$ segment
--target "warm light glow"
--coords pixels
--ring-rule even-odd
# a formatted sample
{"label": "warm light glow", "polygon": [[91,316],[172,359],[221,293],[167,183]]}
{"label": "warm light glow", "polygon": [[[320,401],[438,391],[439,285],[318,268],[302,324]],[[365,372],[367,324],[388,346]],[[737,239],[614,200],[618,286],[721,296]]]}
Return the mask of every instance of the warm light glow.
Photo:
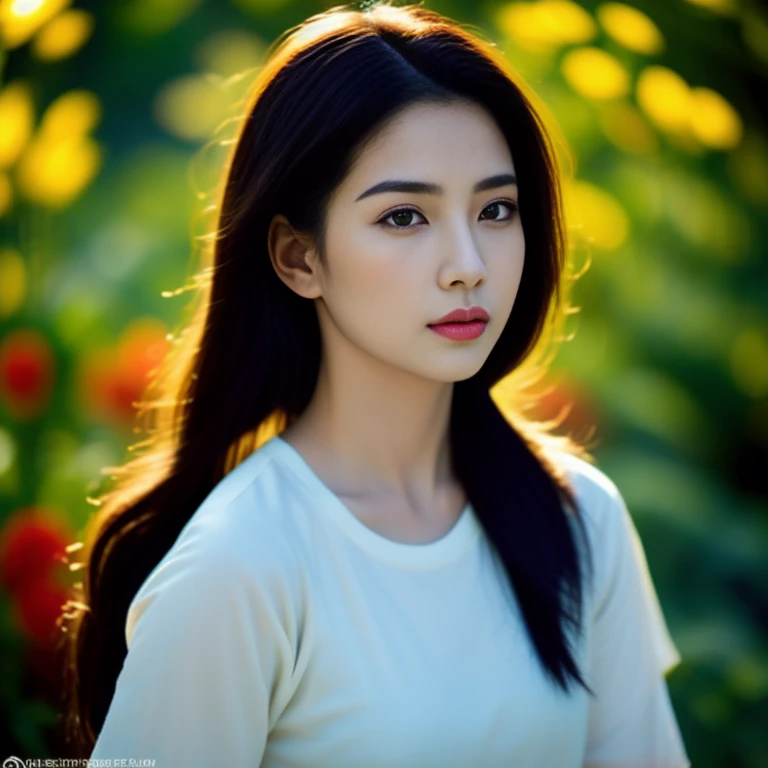
{"label": "warm light glow", "polygon": [[45,24],[70,5],[71,0],[11,0],[11,2],[0,2],[0,38],[7,49],[13,49],[25,43]]}
{"label": "warm light glow", "polygon": [[13,0],[10,3],[10,14],[17,17],[23,17],[31,15],[42,9],[45,4],[45,0]]}
{"label": "warm light glow", "polygon": [[715,12],[725,14],[731,14],[737,12],[738,8],[735,0],[685,0],[691,4]]}
{"label": "warm light glow", "polygon": [[576,3],[565,0],[543,0],[539,2],[520,2],[508,3],[497,12],[496,22],[500,29],[520,47],[532,51],[549,51],[566,44],[577,44],[593,40],[597,33],[597,25],[587,11]]}
{"label": "warm light glow", "polygon": [[91,36],[94,26],[94,18],[92,14],[83,10],[69,10],[59,15],[47,24],[38,32],[33,41],[32,50],[38,59],[46,61],[55,61],[69,57],[82,47]]}
{"label": "warm light glow", "polygon": [[18,181],[20,190],[29,200],[53,208],[61,208],[71,203],[95,177],[101,165],[102,155],[99,145],[92,139],[86,136],[48,137],[44,135],[35,139],[21,159],[18,168]]}
{"label": "warm light glow", "polygon": [[604,250],[614,250],[626,241],[629,233],[629,217],[619,202],[611,195],[604,190],[588,182],[580,180],[573,180],[564,185],[564,209],[569,232],[579,240]]}
{"label": "warm light glow", "polygon": [[679,75],[666,67],[652,65],[641,72],[637,81],[637,100],[640,107],[659,128],[670,133],[686,133],[689,129],[689,116],[691,108],[691,94],[689,86]]}
{"label": "warm light glow", "polygon": [[61,95],[49,105],[42,118],[38,131],[19,160],[17,177],[20,192],[29,200],[54,208],[61,208],[71,203],[94,178],[101,164],[101,150],[98,144],[86,134],[98,124],[101,117],[101,104],[93,93],[83,90],[72,90]]}
{"label": "warm light glow", "polygon": [[245,30],[223,30],[215,33],[206,38],[196,47],[195,58],[203,71],[214,73],[227,77],[255,69],[263,63],[264,53],[267,47],[267,42],[256,34]]}
{"label": "warm light glow", "polygon": [[79,137],[93,130],[101,120],[102,112],[101,104],[97,96],[90,91],[82,90],[70,90],[56,98],[47,108],[42,118],[40,132],[54,138]]}
{"label": "warm light glow", "polygon": [[211,75],[190,75],[176,80],[168,84],[159,95],[155,107],[155,114],[160,125],[172,135],[178,138],[193,142],[203,141],[211,137],[216,129],[226,118],[234,99],[222,79]]}
{"label": "warm light glow", "polygon": [[13,81],[0,91],[0,125],[4,126],[0,134],[0,168],[7,168],[12,166],[17,160],[29,142],[34,129],[34,108],[31,91],[27,83],[22,81]]}
{"label": "warm light glow", "polygon": [[691,128],[695,136],[705,145],[717,149],[730,149],[736,146],[741,140],[743,133],[743,125],[741,119],[735,109],[720,94],[708,88],[698,87],[691,90],[691,110],[689,116]]}
{"label": "warm light glow", "polygon": [[598,19],[608,35],[617,42],[628,49],[641,54],[656,54],[664,48],[664,42],[661,32],[654,22],[644,13],[637,9],[622,3],[606,3],[598,7],[597,14]]}
{"label": "warm light glow", "polygon": [[597,48],[580,48],[567,53],[563,59],[562,66],[563,73],[566,79],[572,87],[585,97],[597,100],[605,100],[625,95],[629,91],[630,79],[627,71],[614,56]]}

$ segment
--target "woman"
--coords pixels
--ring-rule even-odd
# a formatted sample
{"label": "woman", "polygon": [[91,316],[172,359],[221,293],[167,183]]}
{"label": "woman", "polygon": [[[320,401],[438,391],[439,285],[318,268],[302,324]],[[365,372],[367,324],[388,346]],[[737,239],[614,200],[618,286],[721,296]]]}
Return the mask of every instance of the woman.
{"label": "woman", "polygon": [[572,442],[554,438],[513,410],[502,415],[489,390],[530,356],[561,299],[565,254],[557,164],[550,140],[525,88],[493,46],[449,20],[423,8],[380,5],[361,11],[338,7],[308,19],[278,43],[257,81],[228,164],[213,245],[213,262],[197,313],[162,369],[144,409],[153,439],[147,452],[127,465],[86,536],[84,596],[70,611],[67,720],[74,745],[93,758],[153,759],[161,766],[547,766],[688,766],[663,675],[680,660],[662,616],[635,528],[616,486]]}

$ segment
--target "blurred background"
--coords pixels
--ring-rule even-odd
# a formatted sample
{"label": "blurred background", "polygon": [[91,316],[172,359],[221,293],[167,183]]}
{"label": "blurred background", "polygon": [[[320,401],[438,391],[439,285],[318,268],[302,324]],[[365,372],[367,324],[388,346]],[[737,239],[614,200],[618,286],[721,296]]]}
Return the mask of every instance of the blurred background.
{"label": "blurred background", "polygon": [[[561,429],[582,440],[595,425],[595,457],[622,492],[637,525],[671,632],[684,660],[668,677],[669,689],[693,766],[768,767],[768,302],[768,99],[768,9],[750,0],[648,0],[628,2],[426,0],[425,5],[475,27],[500,47],[550,110],[577,161],[564,193],[575,258],[586,270],[571,294],[581,311],[567,321],[573,338],[559,349],[540,411],[546,417],[570,408]],[[189,276],[200,269],[197,238],[211,225],[204,212],[225,155],[222,146],[268,46],[283,31],[335,3],[316,0],[117,0],[108,3],[55,0],[0,0],[0,536],[0,741],[4,756],[39,757],[63,755],[56,737],[58,670],[52,647],[58,611],[79,574],[66,568],[63,548],[80,538],[108,468],[124,462],[134,441],[134,408],[188,301]]]}

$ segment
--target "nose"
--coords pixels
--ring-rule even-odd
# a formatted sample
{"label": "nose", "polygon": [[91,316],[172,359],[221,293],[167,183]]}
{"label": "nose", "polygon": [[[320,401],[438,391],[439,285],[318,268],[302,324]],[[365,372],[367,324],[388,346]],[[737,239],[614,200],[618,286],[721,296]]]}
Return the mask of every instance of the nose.
{"label": "nose", "polygon": [[444,255],[440,267],[439,281],[442,288],[449,288],[459,281],[469,287],[473,287],[479,282],[485,279],[487,274],[485,264],[476,243],[470,226],[461,223],[447,229],[446,242],[441,244],[441,251]]}

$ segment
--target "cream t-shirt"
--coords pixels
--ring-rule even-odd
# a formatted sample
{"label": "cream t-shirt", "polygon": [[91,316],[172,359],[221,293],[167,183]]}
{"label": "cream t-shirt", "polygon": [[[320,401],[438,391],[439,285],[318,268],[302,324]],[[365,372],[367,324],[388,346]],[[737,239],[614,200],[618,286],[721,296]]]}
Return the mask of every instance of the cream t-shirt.
{"label": "cream t-shirt", "polygon": [[126,620],[127,655],[92,758],[155,758],[154,767],[301,768],[688,768],[689,764],[663,676],[681,660],[664,621],[637,532],[618,489],[604,473],[579,457],[561,456],[584,512],[597,568],[594,589],[586,588],[587,622],[574,652],[596,699],[577,686],[567,695],[545,679],[500,562],[470,504],[445,536],[426,544],[399,543],[370,530],[334,495],[290,444],[275,436],[218,482],[133,598]]}

